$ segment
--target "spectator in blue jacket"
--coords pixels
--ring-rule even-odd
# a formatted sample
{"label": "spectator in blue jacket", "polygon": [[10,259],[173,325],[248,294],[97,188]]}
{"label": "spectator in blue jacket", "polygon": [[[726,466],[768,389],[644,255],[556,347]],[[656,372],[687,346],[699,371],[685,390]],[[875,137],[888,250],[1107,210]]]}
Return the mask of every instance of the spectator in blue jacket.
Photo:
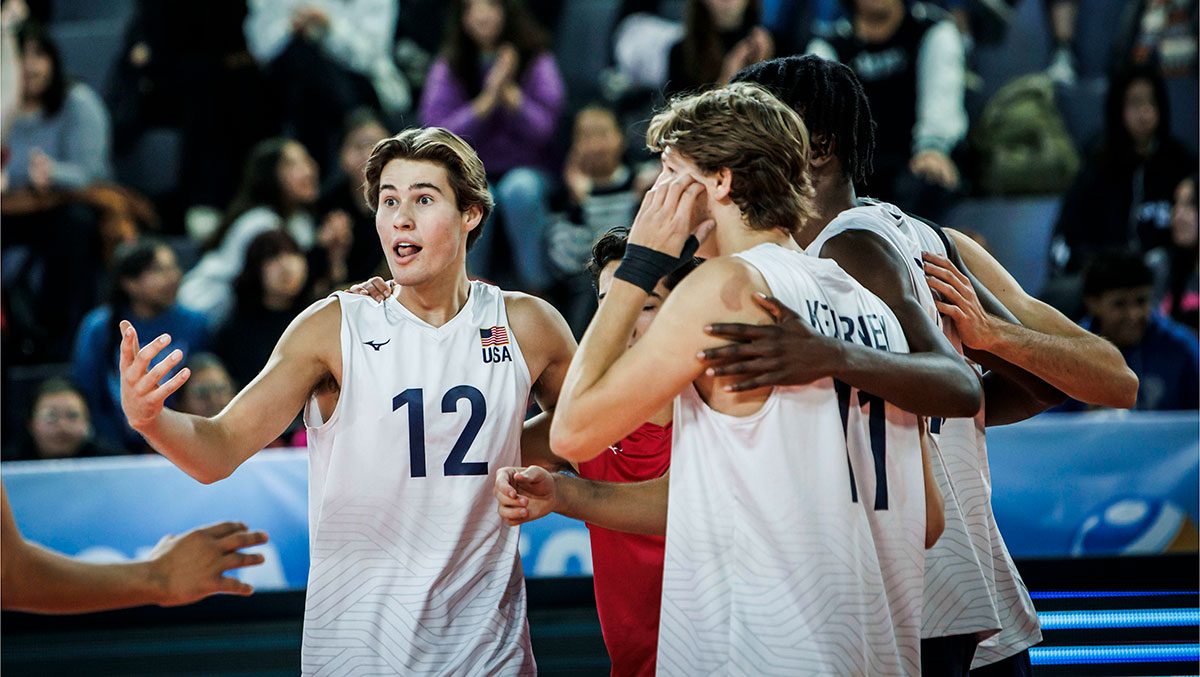
{"label": "spectator in blue jacket", "polygon": [[[1123,251],[1110,251],[1097,256],[1086,270],[1084,286],[1085,304],[1088,314],[1082,322],[1084,327],[1113,342],[1121,351],[1128,365],[1138,376],[1140,385],[1135,408],[1139,410],[1197,410],[1200,387],[1200,347],[1196,336],[1186,326],[1160,314],[1152,305],[1154,276],[1139,254]],[[1061,406],[1062,411],[1078,411],[1087,408],[1082,403],[1072,400]]]}
{"label": "spectator in blue jacket", "polygon": [[[114,254],[113,273],[114,277],[108,303],[93,310],[84,318],[76,339],[72,363],[72,377],[83,393],[89,407],[97,437],[111,445],[131,451],[144,451],[145,444],[141,437],[126,425],[120,402],[120,385],[118,369],[119,333],[118,324],[123,319],[130,320],[147,343],[165,333],[170,335],[172,348],[183,351],[185,361],[189,353],[204,350],[208,343],[207,320],[202,314],[179,306],[176,302],[181,273],[173,250],[166,244],[151,238],[120,246]],[[154,362],[164,360],[172,351],[163,351]]]}

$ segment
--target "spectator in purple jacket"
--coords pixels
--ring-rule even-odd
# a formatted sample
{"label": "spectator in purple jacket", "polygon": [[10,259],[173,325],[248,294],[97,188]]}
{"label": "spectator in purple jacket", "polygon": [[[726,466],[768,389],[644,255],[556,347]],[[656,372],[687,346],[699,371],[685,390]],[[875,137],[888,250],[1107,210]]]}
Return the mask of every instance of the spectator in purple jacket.
{"label": "spectator in purple jacket", "polygon": [[[421,102],[421,120],[424,125],[444,127],[469,140],[483,160],[495,193],[500,225],[508,240],[518,283],[527,291],[542,292],[551,284],[544,237],[547,220],[547,197],[554,172],[553,140],[565,95],[562,79],[544,33],[530,18],[520,0],[454,0],[450,11],[442,54],[430,70]],[[495,227],[486,227],[468,257],[472,274],[490,276]]]}

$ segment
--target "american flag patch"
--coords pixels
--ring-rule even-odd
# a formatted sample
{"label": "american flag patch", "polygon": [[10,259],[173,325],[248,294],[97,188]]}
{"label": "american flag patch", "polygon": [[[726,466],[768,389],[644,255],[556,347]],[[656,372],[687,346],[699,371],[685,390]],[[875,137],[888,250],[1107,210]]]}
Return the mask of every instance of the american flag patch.
{"label": "american flag patch", "polygon": [[490,346],[507,345],[509,341],[506,328],[502,326],[492,326],[494,327],[480,329],[480,335],[481,345],[485,347]]}

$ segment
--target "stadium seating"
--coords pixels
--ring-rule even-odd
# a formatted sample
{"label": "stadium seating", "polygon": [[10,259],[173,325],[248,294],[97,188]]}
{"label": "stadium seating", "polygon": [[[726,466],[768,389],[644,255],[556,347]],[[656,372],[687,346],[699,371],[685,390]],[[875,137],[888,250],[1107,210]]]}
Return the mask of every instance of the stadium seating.
{"label": "stadium seating", "polygon": [[599,95],[599,74],[611,62],[611,51],[610,40],[620,4],[619,0],[575,0],[564,5],[559,22],[555,55],[567,89],[570,94],[567,111],[575,110]]}
{"label": "stadium seating", "polygon": [[107,102],[111,90],[112,76],[124,44],[127,20],[118,18],[53,23],[47,29],[60,50],[64,69],[67,75],[89,85]]}
{"label": "stadium seating", "polygon": [[1033,197],[1029,198],[1016,198],[967,200],[955,206],[943,221],[943,225],[957,229],[977,231],[985,237],[991,252],[1030,294],[1038,294],[1048,278],[1048,257],[1049,245],[1060,206],[1059,197]]}
{"label": "stadium seating", "polygon": [[124,23],[131,19],[136,10],[136,0],[55,0],[52,4],[51,21],[56,24],[80,21],[103,20],[119,21]]}
{"label": "stadium seating", "polygon": [[119,182],[144,194],[156,202],[174,193],[178,186],[180,174],[180,158],[183,139],[179,131],[174,128],[159,127],[143,131],[130,150],[116,159],[116,173]]}

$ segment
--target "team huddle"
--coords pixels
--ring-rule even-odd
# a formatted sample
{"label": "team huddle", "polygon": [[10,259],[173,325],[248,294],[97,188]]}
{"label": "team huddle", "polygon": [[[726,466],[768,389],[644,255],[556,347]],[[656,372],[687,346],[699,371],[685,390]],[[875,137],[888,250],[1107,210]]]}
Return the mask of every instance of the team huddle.
{"label": "team huddle", "polygon": [[[301,410],[308,428],[310,565],[303,633],[303,674],[535,674],[516,526],[554,511],[587,521],[592,535],[597,608],[615,674],[774,674],[903,675],[1028,674],[1028,648],[1041,640],[1037,616],[993,518],[984,427],[1028,418],[1069,395],[1092,403],[1122,403],[1128,394],[1095,373],[1122,361],[1117,350],[1034,300],[975,242],[853,191],[870,173],[874,123],[858,79],[841,64],[806,55],[758,63],[738,73],[728,86],[672,100],[650,123],[646,143],[661,155],[662,171],[630,227],[602,237],[589,263],[601,303],[578,347],[563,317],[544,300],[468,279],[465,256],[493,209],[483,165],[468,143],[442,128],[410,129],[377,143],[366,166],[365,192],[394,284],[371,284],[321,300],[302,313],[283,334],[263,371],[217,417],[202,418],[171,411],[162,402],[188,378],[178,351],[147,369],[171,339],[162,336],[141,348],[133,325],[122,323],[122,404],[130,424],[169,460],[201,482],[221,480],[281,433]],[[544,413],[525,421],[531,399]]]}

